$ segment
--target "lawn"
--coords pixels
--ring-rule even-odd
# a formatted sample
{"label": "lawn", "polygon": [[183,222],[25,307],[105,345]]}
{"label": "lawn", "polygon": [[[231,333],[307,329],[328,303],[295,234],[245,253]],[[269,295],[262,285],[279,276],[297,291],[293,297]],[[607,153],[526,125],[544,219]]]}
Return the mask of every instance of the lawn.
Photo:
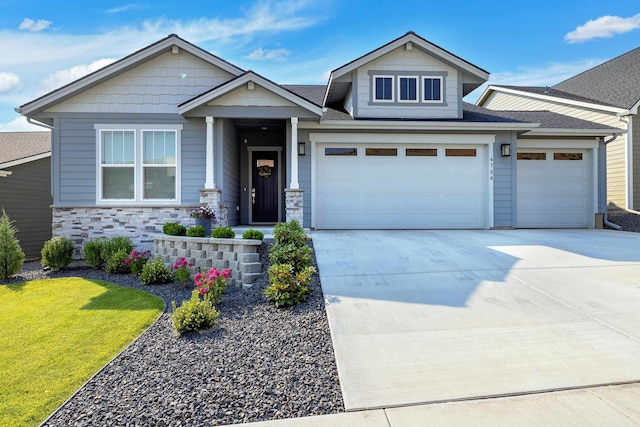
{"label": "lawn", "polygon": [[0,286],[0,426],[37,426],[103,366],[119,353],[157,319],[165,307],[162,299],[138,290],[122,287],[102,281],[92,281],[80,278],[64,278],[40,280]]}

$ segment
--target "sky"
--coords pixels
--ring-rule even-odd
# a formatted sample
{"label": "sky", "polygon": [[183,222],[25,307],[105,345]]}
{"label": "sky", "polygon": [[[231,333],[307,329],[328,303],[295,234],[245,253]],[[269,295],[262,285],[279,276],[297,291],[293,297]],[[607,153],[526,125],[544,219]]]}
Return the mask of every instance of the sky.
{"label": "sky", "polygon": [[[422,0],[211,0],[207,1],[89,0],[82,1],[0,0],[0,131],[44,130],[28,123],[13,109],[168,36],[174,34],[246,70],[251,70],[280,84],[326,84],[330,71],[411,31],[454,54],[491,73],[488,84],[549,86],[640,46],[640,1],[611,2],[596,0],[548,0],[508,2],[497,0],[442,2]],[[473,103],[484,90],[484,85],[464,99]]]}

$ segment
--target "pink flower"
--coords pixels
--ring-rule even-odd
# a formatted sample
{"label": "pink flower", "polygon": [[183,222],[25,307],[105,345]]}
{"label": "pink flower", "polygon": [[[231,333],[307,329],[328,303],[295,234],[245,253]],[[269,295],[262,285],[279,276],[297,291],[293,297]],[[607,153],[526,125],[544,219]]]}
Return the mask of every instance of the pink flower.
{"label": "pink flower", "polygon": [[204,295],[208,293],[209,291],[210,290],[206,287],[203,287],[199,289],[199,293],[202,295]]}
{"label": "pink flower", "polygon": [[229,278],[230,276],[230,270],[226,268],[222,270],[221,275],[225,278]]}

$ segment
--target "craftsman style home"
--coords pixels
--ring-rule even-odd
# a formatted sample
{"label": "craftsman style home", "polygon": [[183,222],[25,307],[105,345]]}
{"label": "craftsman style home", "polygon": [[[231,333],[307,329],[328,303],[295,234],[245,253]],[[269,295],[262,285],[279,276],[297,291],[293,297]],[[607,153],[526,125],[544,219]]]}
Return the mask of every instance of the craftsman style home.
{"label": "craftsman style home", "polygon": [[283,85],[236,66],[197,47],[173,34],[104,68],[19,107],[19,113],[52,128],[53,233],[80,240],[111,234],[128,234],[139,244],[150,240],[166,221],[189,223],[189,210],[201,204],[212,205],[222,225],[268,224],[296,218],[306,227],[321,229],[389,229],[559,227],[594,227],[606,207],[603,178],[605,141],[620,129],[547,111],[494,111],[462,102],[463,97],[485,82],[490,73],[410,32],[332,71],[327,85]]}

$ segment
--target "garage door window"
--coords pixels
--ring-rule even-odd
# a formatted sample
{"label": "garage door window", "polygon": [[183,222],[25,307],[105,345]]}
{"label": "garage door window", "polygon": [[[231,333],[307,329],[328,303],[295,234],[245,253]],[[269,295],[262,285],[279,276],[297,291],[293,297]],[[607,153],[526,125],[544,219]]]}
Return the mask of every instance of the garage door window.
{"label": "garage door window", "polygon": [[582,153],[554,153],[554,160],[576,160],[580,161],[584,158],[582,158]]}
{"label": "garage door window", "polygon": [[397,149],[395,148],[366,148],[365,153],[366,156],[397,156]]}
{"label": "garage door window", "polygon": [[546,160],[546,153],[527,153],[519,152],[521,153],[517,153],[517,160]]}
{"label": "garage door window", "polygon": [[328,147],[326,148],[325,149],[325,156],[357,156],[357,148]]}
{"label": "garage door window", "polygon": [[435,148],[428,148],[426,149],[406,149],[406,156],[409,157],[437,157],[437,149]]}
{"label": "garage door window", "polygon": [[476,149],[453,149],[447,148],[445,151],[445,155],[448,157],[476,157]]}

